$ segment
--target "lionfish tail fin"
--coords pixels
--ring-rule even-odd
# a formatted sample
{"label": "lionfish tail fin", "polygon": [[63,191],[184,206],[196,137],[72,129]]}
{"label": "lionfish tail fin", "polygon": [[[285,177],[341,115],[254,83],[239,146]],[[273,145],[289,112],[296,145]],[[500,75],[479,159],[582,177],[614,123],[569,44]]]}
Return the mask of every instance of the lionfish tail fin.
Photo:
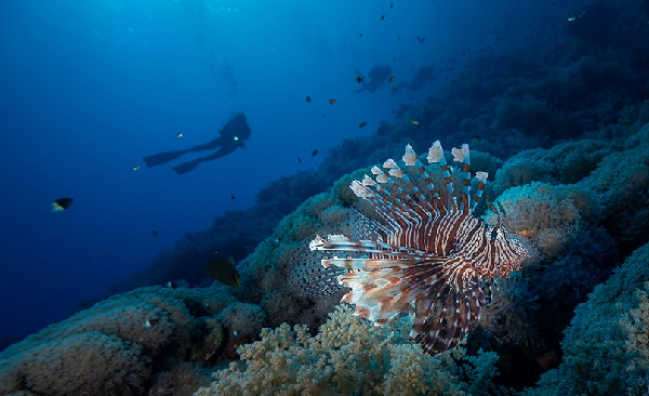
{"label": "lionfish tail fin", "polygon": [[440,276],[434,277],[428,285],[429,289],[423,298],[417,300],[415,304],[415,317],[410,337],[423,345],[424,353],[433,354],[445,352],[464,339],[469,331],[477,326],[480,318],[481,307],[485,305],[485,295],[483,290],[481,278],[472,265],[459,258],[453,258],[442,267]]}

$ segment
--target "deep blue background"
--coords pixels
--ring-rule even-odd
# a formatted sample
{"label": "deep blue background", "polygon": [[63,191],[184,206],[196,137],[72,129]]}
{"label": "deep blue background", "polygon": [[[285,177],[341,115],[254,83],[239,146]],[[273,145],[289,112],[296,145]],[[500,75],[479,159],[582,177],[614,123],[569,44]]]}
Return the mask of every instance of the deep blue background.
{"label": "deep blue background", "polygon": [[[415,102],[430,95],[460,69],[469,57],[526,44],[525,37],[540,34],[540,25],[561,20],[581,2],[539,2],[504,0],[421,0],[393,1],[345,0],[291,1],[125,0],[5,0],[0,6],[0,335],[30,333],[71,313],[79,301],[105,294],[109,286],[129,276],[188,231],[204,229],[218,213],[251,205],[257,192],[270,181],[318,165],[329,149],[346,137],[372,134],[381,119],[391,119],[391,113],[400,103]],[[246,148],[180,177],[168,166],[146,169],[140,158],[162,151],[184,148],[211,140],[234,111],[245,111],[253,133]],[[415,93],[391,93],[389,86],[374,93],[356,93],[355,67],[366,73],[376,64],[390,64],[398,81],[409,82],[420,66],[434,65],[440,79]],[[51,213],[52,200],[70,196],[76,201],[66,213]],[[359,122],[368,122],[366,129],[358,129]]]}

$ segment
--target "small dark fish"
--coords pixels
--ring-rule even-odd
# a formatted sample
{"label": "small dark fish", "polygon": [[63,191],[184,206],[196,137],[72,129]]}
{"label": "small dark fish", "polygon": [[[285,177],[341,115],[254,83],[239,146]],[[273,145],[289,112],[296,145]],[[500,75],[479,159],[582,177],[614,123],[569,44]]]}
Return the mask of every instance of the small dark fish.
{"label": "small dark fish", "polygon": [[155,238],[156,236],[157,238],[158,234],[157,230],[152,230],[152,234]]}
{"label": "small dark fish", "polygon": [[359,33],[359,37],[361,37],[362,39],[363,35],[362,33],[361,33]]}
{"label": "small dark fish", "polygon": [[329,104],[332,105],[336,104],[336,99],[329,99]]}
{"label": "small dark fish", "polygon": [[390,7],[392,10],[393,6],[393,3],[390,3]]}
{"label": "small dark fish", "polygon": [[307,103],[311,103],[311,99],[310,96],[306,96],[306,101]]}
{"label": "small dark fish", "polygon": [[395,77],[394,76],[390,76],[392,77],[389,77],[388,81],[391,82],[395,81]]}
{"label": "small dark fish", "polygon": [[318,150],[314,150],[311,154],[311,156],[316,156],[318,154]]}
{"label": "small dark fish", "polygon": [[363,128],[368,124],[365,122],[363,122],[359,124],[359,128]]}
{"label": "small dark fish", "polygon": [[299,157],[297,158],[299,163],[302,164],[302,159]]}
{"label": "small dark fish", "polygon": [[211,259],[206,269],[207,274],[218,281],[226,285],[234,287],[239,287],[239,275],[235,267],[235,260],[231,257],[226,258],[228,259],[216,258]]}
{"label": "small dark fish", "polygon": [[363,80],[363,78],[359,76],[357,76],[356,79],[357,83],[361,83]]}
{"label": "small dark fish", "polygon": [[419,43],[424,43],[425,39],[425,37],[422,37],[418,36],[417,39]]}
{"label": "small dark fish", "polygon": [[72,205],[73,199],[71,198],[62,198],[55,200],[52,204],[52,211],[54,212],[63,211],[67,209]]}
{"label": "small dark fish", "polygon": [[172,281],[168,281],[166,285],[168,288],[173,289],[177,289],[178,285],[174,282]]}
{"label": "small dark fish", "polygon": [[398,92],[397,91],[397,87],[393,87],[391,91],[394,93]]}
{"label": "small dark fish", "polygon": [[381,19],[381,21],[385,20],[386,16],[385,14],[383,15],[382,15],[380,19]]}
{"label": "small dark fish", "polygon": [[474,135],[473,138],[474,139],[478,142],[481,142],[482,139],[481,138],[479,135]]}
{"label": "small dark fish", "polygon": [[237,198],[233,195],[231,195],[230,198],[231,199],[233,200]]}

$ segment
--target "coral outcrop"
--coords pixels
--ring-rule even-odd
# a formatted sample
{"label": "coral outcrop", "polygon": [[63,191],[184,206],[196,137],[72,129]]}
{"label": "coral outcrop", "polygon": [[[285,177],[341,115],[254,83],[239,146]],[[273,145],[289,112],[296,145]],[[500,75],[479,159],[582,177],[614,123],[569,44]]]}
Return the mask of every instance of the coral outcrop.
{"label": "coral outcrop", "polygon": [[649,243],[634,252],[620,268],[616,269],[610,279],[595,288],[586,303],[579,305],[561,343],[564,354],[563,361],[559,367],[544,374],[536,387],[524,393],[530,396],[555,395],[559,390],[562,395],[646,395],[649,390],[649,356],[647,346],[647,332],[649,328],[649,301],[647,297],[649,273]]}
{"label": "coral outcrop", "polygon": [[[223,351],[223,328],[217,317],[235,299],[223,288],[215,287],[200,289],[149,287],[114,296],[57,324],[51,325],[0,353],[0,395],[6,395],[27,392],[43,396],[92,395],[131,396],[144,395],[151,389],[157,389],[157,394],[164,394],[158,381],[165,381],[171,374],[161,377],[162,372],[175,373],[173,367],[179,365],[199,365],[218,358],[219,351]],[[186,372],[184,384],[191,383],[192,390],[205,383],[208,375],[197,368]],[[236,311],[228,315],[229,322],[237,322]],[[169,389],[168,383],[164,387],[172,394],[179,389]]]}

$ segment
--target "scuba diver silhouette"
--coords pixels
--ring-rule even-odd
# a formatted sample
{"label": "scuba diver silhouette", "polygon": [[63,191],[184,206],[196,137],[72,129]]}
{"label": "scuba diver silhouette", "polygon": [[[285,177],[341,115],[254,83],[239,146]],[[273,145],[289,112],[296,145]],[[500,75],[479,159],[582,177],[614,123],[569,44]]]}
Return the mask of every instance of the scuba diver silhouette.
{"label": "scuba diver silhouette", "polygon": [[387,81],[388,81],[392,71],[390,65],[377,65],[372,68],[368,74],[369,76],[369,80],[363,76],[358,69],[354,69],[355,72],[364,79],[362,87],[354,92],[358,93],[365,91],[369,91],[373,93]]}
{"label": "scuba diver silhouette", "polygon": [[143,159],[147,167],[157,166],[171,161],[178,158],[183,155],[188,153],[214,149],[218,149],[216,152],[179,165],[173,168],[176,173],[180,175],[184,174],[196,168],[202,162],[211,161],[222,157],[233,152],[239,147],[245,148],[245,141],[249,139],[251,134],[251,130],[247,122],[245,113],[237,113],[231,118],[219,132],[220,136],[205,144],[199,145],[183,150],[165,152],[145,157]]}

